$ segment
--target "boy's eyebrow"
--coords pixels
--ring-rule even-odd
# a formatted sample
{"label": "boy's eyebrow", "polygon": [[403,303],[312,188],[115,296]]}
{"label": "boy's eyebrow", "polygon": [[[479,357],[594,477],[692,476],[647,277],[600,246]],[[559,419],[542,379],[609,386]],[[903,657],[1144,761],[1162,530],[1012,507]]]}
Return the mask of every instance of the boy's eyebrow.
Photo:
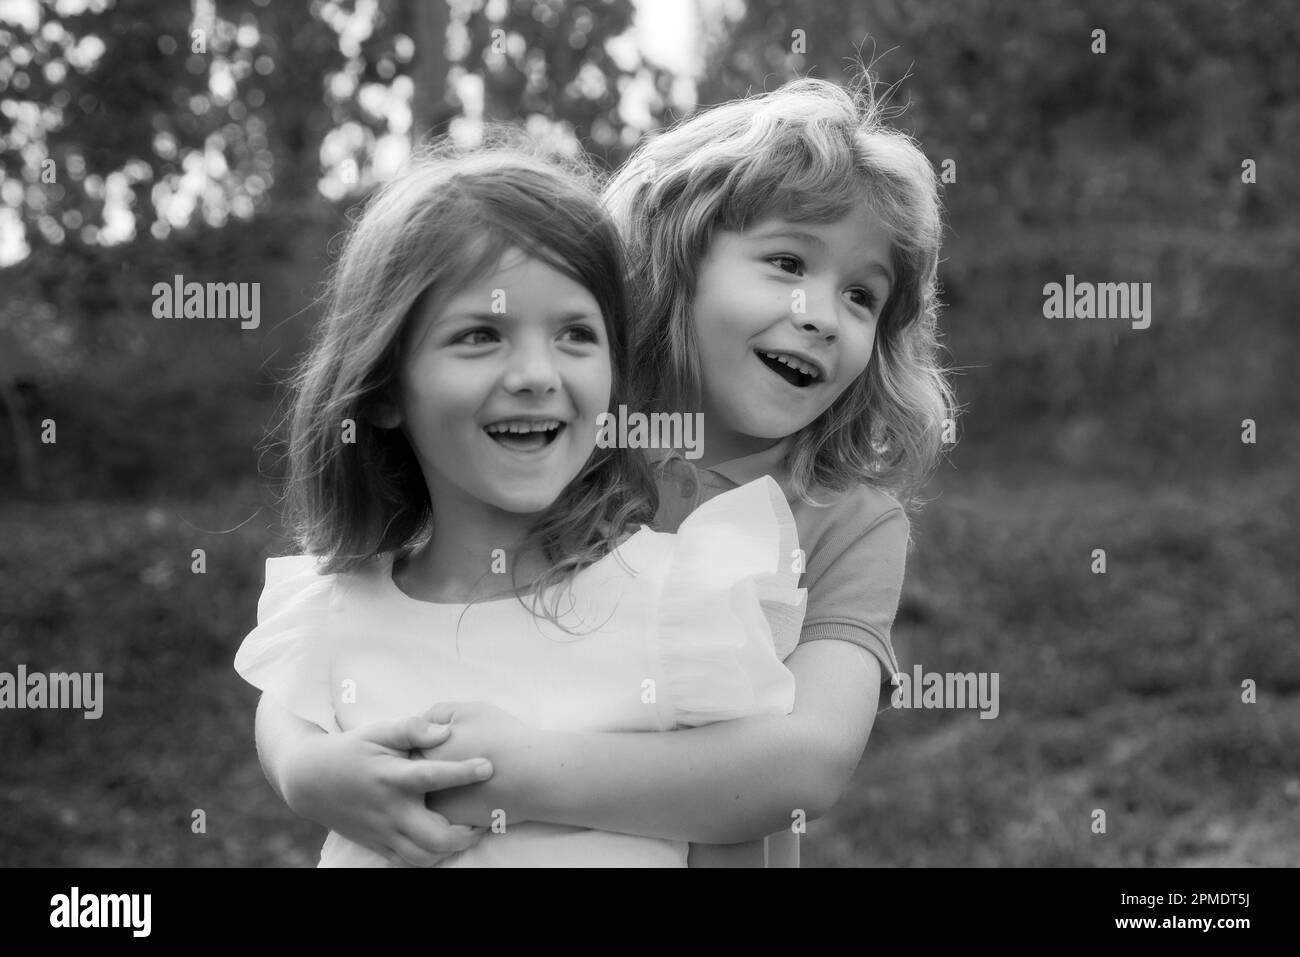
{"label": "boy's eyebrow", "polygon": [[756,239],[763,239],[781,237],[788,237],[802,240],[821,249],[826,249],[826,243],[814,233],[786,224],[776,224],[757,231],[752,236]]}
{"label": "boy's eyebrow", "polygon": [[877,262],[870,262],[865,268],[864,272],[877,274],[883,276],[892,288],[894,281],[893,273],[889,268]]}
{"label": "boy's eyebrow", "polygon": [[[777,224],[754,232],[752,239],[767,239],[781,237],[788,237],[802,240],[816,247],[821,251],[825,251],[827,247],[823,239],[814,233],[786,224]],[[892,288],[894,281],[892,270],[875,261],[866,264],[864,271],[881,275],[886,279]]]}

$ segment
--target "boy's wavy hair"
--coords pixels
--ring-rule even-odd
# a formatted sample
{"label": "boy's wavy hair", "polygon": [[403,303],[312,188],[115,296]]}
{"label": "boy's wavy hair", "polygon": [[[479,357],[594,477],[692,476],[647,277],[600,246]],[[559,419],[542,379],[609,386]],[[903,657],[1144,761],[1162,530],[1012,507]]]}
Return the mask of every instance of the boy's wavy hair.
{"label": "boy's wavy hair", "polygon": [[[585,162],[546,156],[521,134],[498,128],[490,130],[485,147],[463,151],[448,140],[422,150],[402,173],[374,193],[348,233],[325,292],[326,308],[311,350],[294,377],[289,414],[287,518],[303,551],[322,557],[325,573],[357,570],[382,553],[413,548],[435,534],[429,493],[417,460],[404,431],[375,424],[383,409],[396,405],[398,374],[417,317],[488,273],[513,248],[558,270],[588,290],[600,307],[609,344],[612,369],[611,413],[624,401],[630,374],[627,307],[619,236],[597,197],[597,176]],[[584,467],[553,504],[537,516],[522,546],[540,550],[553,565],[534,585],[538,596],[608,553],[627,529],[653,518],[658,499],[647,463],[634,451],[596,448]],[[355,422],[355,443],[339,441],[345,418]],[[558,619],[559,589],[546,617]]]}
{"label": "boy's wavy hair", "polygon": [[909,505],[939,460],[943,419],[956,415],[953,395],[937,356],[937,267],[942,237],[941,208],[934,169],[910,136],[886,126],[868,75],[848,89],[811,77],[792,81],[775,91],[709,108],[646,140],[607,185],[604,198],[621,231],[639,305],[633,317],[638,400],[651,409],[699,408],[701,373],[692,325],[692,303],[699,270],[715,230],[740,231],[771,215],[798,222],[830,223],[863,206],[891,235],[895,285],[879,316],[874,350],[866,370],[823,415],[796,435],[789,458],[795,493],[810,502],[813,487],[841,490],[862,481],[884,489]]}

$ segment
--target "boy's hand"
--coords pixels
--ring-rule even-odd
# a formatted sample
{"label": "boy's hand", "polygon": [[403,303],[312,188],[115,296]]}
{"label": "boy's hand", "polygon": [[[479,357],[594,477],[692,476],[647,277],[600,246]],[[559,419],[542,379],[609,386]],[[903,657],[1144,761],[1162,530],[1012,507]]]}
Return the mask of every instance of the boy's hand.
{"label": "boy's hand", "polygon": [[528,808],[524,803],[529,793],[525,775],[534,761],[547,759],[542,734],[497,706],[482,702],[442,702],[426,711],[423,716],[433,726],[450,725],[450,736],[436,746],[421,748],[424,757],[435,761],[462,760],[476,755],[492,759],[495,774],[490,779],[469,787],[441,791],[427,796],[427,807],[449,819],[484,828],[499,822],[504,812],[506,825],[528,821]]}
{"label": "boy's hand", "polygon": [[411,752],[436,747],[448,738],[448,727],[432,725],[419,716],[408,719],[378,722],[346,732],[315,735],[296,748],[284,776],[283,790],[286,803],[297,813],[385,856],[391,863],[425,867],[472,846],[483,836],[483,829],[450,824],[445,817],[425,807],[425,793],[478,783],[492,776],[491,763],[477,756],[451,761],[444,754],[433,760],[412,759]]}

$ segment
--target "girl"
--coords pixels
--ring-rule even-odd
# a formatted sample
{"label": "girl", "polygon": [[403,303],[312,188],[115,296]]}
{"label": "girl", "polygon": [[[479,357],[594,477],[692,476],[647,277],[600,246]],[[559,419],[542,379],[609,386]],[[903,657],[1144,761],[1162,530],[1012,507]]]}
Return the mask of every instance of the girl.
{"label": "girl", "polygon": [[[492,809],[511,802],[522,817],[715,844],[748,841],[781,828],[786,835],[833,807],[860,759],[876,714],[882,684],[898,671],[889,633],[899,600],[909,529],[904,509],[938,460],[942,422],[954,413],[951,393],[936,359],[936,278],[942,226],[934,170],[909,137],[884,127],[868,81],[853,92],[810,78],[700,113],[644,143],[608,186],[605,196],[627,244],[639,298],[634,331],[635,367],[647,406],[704,412],[704,455],[695,465],[672,455],[659,464],[659,527],[671,530],[703,502],[764,475],[775,478],[791,503],[804,552],[797,557],[809,599],[798,646],[786,661],[798,684],[793,714],[752,716],[671,735],[537,733],[482,703],[445,703],[426,713],[434,722],[452,722],[451,736],[428,754],[445,759],[486,754],[499,772],[484,784],[433,795],[433,806],[452,821],[484,825]],[[307,802],[326,820],[366,816],[380,833],[392,833],[400,810],[392,800],[346,808],[315,800]],[[276,732],[275,767],[291,769],[295,752],[313,747],[310,735],[269,713],[265,725]],[[356,767],[322,761],[335,774],[366,780]],[[740,859],[760,864],[755,844]],[[783,863],[796,860],[787,836]],[[311,782],[289,771],[307,793]]]}
{"label": "girl", "polygon": [[[792,518],[775,483],[758,481],[696,513],[677,536],[630,529],[653,514],[654,491],[647,466],[634,451],[595,448],[598,416],[627,401],[626,313],[617,236],[593,193],[568,174],[516,152],[489,151],[422,161],[382,190],[352,230],[341,257],[320,336],[297,381],[290,440],[290,506],[306,556],[269,560],[257,627],[238,652],[235,668],[289,714],[342,737],[374,737],[433,698],[479,697],[553,733],[664,730],[793,706],[793,679],[777,657],[797,641],[797,575],[782,570],[794,542]],[[449,839],[434,856],[418,848],[428,829],[373,849],[336,830],[326,841],[321,865],[379,865],[412,859],[451,866],[572,865],[685,866],[686,842],[524,821],[510,803],[493,810],[494,840],[440,823]],[[441,764],[434,785],[469,784],[482,762]],[[789,606],[770,629],[763,605]]]}

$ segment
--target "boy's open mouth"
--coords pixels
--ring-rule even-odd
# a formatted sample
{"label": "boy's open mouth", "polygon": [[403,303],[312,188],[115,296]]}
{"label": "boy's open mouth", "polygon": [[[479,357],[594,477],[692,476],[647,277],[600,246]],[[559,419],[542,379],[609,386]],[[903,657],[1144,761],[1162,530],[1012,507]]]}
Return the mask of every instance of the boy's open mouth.
{"label": "boy's open mouth", "polygon": [[803,389],[821,380],[821,375],[819,371],[807,363],[786,354],[755,350],[756,356],[771,370],[793,386]]}
{"label": "boy's open mouth", "polygon": [[506,420],[485,426],[484,430],[492,440],[505,447],[514,451],[524,452],[537,451],[552,444],[566,427],[565,423],[553,419],[549,420]]}

